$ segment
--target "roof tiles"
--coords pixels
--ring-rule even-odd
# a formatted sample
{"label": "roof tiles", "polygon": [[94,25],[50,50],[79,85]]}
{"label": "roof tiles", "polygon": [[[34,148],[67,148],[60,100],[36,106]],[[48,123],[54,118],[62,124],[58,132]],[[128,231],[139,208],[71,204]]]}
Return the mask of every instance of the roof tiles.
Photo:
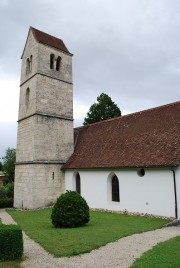
{"label": "roof tiles", "polygon": [[71,54],[68,50],[64,43],[61,39],[55,37],[31,27],[31,29],[35,38],[37,42],[45,44],[55,48],[63,51],[69,54]]}
{"label": "roof tiles", "polygon": [[101,168],[118,168],[141,167],[155,167],[178,166],[180,163],[180,102],[176,102],[171,104],[119,117],[96,123],[75,129],[75,149],[73,154],[70,158],[68,162],[64,165],[64,169],[78,169]]}

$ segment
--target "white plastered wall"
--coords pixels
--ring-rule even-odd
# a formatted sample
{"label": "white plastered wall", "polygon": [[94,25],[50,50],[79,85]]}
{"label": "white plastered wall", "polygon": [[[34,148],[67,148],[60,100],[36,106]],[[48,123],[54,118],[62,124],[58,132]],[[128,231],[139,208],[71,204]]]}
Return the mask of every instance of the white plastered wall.
{"label": "white plastered wall", "polygon": [[[117,170],[112,172],[111,170],[107,171],[99,170],[78,170],[81,178],[81,194],[86,200],[90,208],[99,208],[117,211],[122,211],[126,209],[130,212],[146,213],[160,216],[175,217],[175,206],[173,172],[169,169],[146,169],[144,177],[139,177],[136,170]],[[114,173],[119,178],[120,196],[120,202],[111,202],[110,178],[111,179]],[[67,170],[65,173],[65,190],[75,190],[75,176],[78,171]],[[180,170],[177,168],[176,172],[178,207],[179,215],[180,217]]]}
{"label": "white plastered wall", "polygon": [[177,200],[177,209],[178,219],[180,219],[180,168],[179,166],[176,170],[175,168],[175,172],[176,186]]}

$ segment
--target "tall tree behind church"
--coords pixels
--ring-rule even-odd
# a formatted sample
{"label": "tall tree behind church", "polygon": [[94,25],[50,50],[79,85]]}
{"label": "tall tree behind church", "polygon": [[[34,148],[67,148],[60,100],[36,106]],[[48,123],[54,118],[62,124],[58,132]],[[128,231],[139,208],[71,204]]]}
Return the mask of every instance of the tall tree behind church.
{"label": "tall tree behind church", "polygon": [[107,94],[103,93],[101,93],[101,95],[97,97],[97,103],[94,103],[90,108],[88,113],[84,120],[83,125],[87,125],[93,123],[116,117],[121,116],[121,112],[119,108],[118,107]]}

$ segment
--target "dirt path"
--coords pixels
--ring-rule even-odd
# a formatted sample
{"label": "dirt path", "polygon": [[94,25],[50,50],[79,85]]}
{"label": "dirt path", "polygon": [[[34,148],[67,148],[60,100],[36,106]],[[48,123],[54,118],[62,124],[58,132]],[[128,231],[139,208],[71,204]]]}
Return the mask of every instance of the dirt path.
{"label": "dirt path", "polygon": [[[146,232],[141,234],[137,234],[123,238],[114,243],[110,243],[105,246],[86,254],[69,258],[64,257],[62,258],[55,258],[44,250],[40,245],[36,243],[32,240],[24,233],[24,253],[26,257],[26,261],[22,262],[22,267],[29,268],[111,268],[109,267],[118,268],[127,268],[131,266],[134,260],[142,255],[146,251],[150,249],[158,243],[180,235],[180,227],[167,227],[169,228],[164,228],[153,231]],[[14,220],[11,217],[5,210],[0,209],[0,218],[4,224],[15,224]]]}

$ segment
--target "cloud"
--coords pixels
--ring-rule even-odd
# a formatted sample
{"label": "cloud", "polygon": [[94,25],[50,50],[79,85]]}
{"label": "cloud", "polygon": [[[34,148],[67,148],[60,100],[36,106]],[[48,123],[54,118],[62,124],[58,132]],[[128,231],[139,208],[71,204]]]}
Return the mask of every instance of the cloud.
{"label": "cloud", "polygon": [[5,156],[5,152],[8,148],[8,147],[12,148],[16,148],[17,130],[17,123],[13,122],[0,122],[1,135],[0,142],[0,161],[2,161],[2,159],[1,158]]}
{"label": "cloud", "polygon": [[18,116],[18,111],[19,93],[19,81],[17,80],[11,79],[7,80],[0,80],[0,95],[3,96],[1,100],[0,107],[0,123],[3,122],[17,122]]}
{"label": "cloud", "polygon": [[[108,94],[117,103],[123,114],[137,111],[180,100],[180,30],[180,0],[160,0],[156,1],[148,0],[97,0],[78,0],[74,1],[70,0],[63,1],[51,0],[33,0],[29,1],[15,0],[1,0],[0,5],[0,20],[1,24],[0,33],[1,38],[0,47],[0,80],[1,100],[2,104],[1,117],[3,112],[4,121],[10,121],[17,116],[18,109],[17,100],[19,96],[17,81],[13,87],[12,80],[19,81],[21,64],[20,59],[23,50],[30,25],[43,31],[63,39],[69,50],[74,54],[73,61],[74,104],[75,125],[81,124],[89,108],[96,100],[97,96],[104,92]],[[3,83],[7,84],[9,80],[10,86],[6,87]]]}

